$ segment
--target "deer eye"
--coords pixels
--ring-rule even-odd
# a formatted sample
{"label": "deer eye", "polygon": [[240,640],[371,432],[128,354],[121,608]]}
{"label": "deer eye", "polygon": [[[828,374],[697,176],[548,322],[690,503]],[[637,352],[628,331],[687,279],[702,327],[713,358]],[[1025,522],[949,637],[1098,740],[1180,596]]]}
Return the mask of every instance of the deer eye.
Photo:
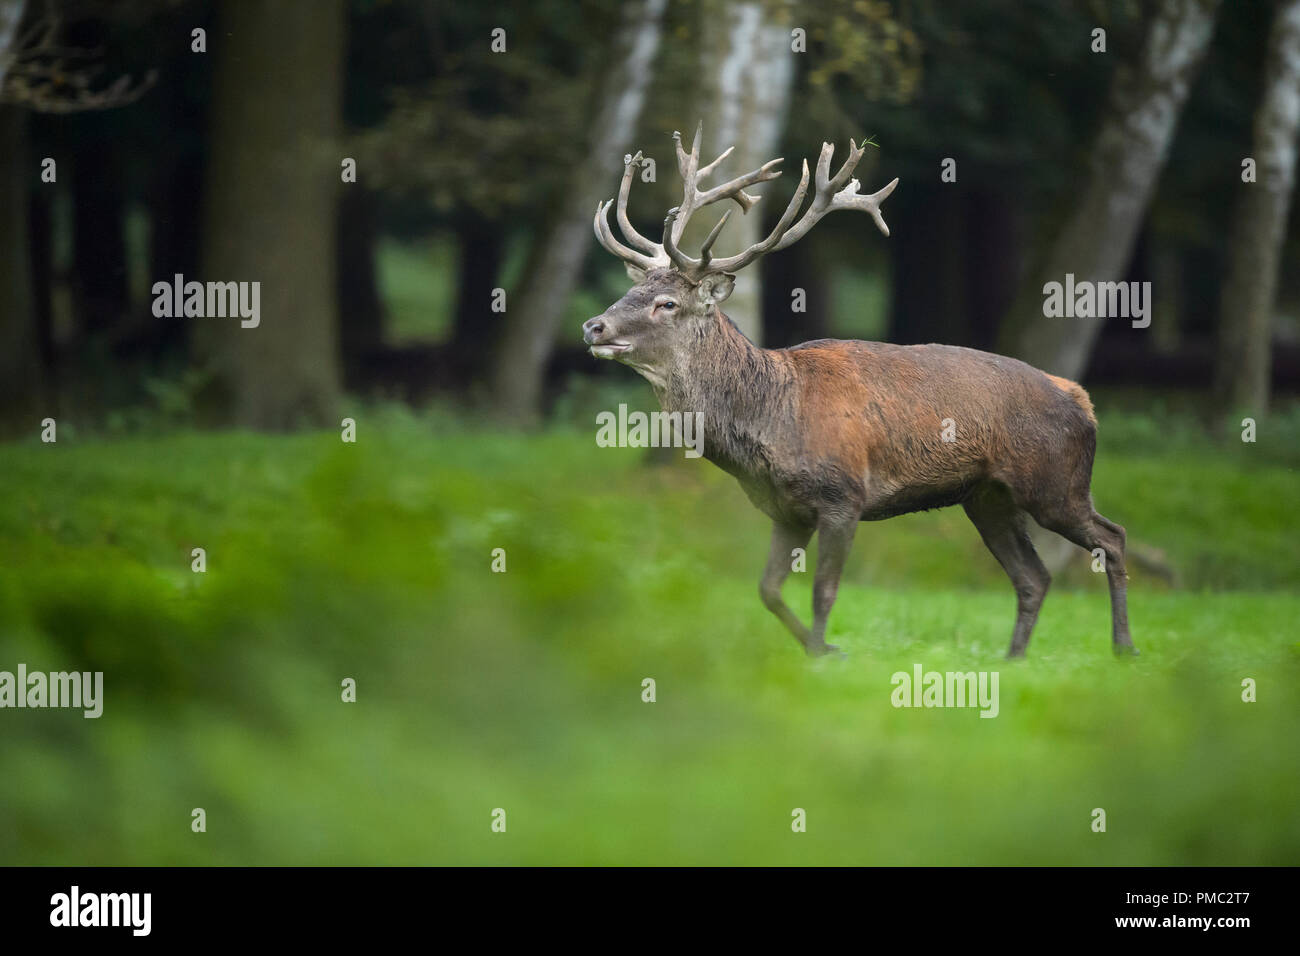
{"label": "deer eye", "polygon": [[677,305],[674,301],[669,300],[662,303],[661,306],[664,309],[670,311],[676,309]]}

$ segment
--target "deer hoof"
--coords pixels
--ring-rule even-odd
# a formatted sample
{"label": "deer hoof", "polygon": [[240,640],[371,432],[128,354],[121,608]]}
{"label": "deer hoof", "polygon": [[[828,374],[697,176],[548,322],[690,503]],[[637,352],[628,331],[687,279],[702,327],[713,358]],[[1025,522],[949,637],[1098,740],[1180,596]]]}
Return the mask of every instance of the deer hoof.
{"label": "deer hoof", "polygon": [[842,660],[848,657],[837,645],[827,644],[824,643],[818,646],[811,646],[806,649],[808,656],[817,658],[830,656]]}

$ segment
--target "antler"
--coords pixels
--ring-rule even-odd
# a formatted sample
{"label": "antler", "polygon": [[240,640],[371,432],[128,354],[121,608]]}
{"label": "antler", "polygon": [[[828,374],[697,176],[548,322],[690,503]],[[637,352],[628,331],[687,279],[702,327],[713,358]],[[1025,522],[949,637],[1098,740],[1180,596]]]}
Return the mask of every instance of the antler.
{"label": "antler", "polygon": [[712,162],[702,168],[698,165],[703,123],[699,123],[689,155],[682,149],[680,133],[673,132],[679,170],[684,182],[683,203],[667,212],[661,243],[656,243],[635,231],[627,217],[626,206],[634,171],[645,162],[640,152],[624,157],[624,173],[618,194],[616,217],[622,233],[637,249],[627,247],[614,238],[606,216],[614,199],[598,204],[594,225],[597,238],[608,251],[643,270],[674,267],[694,282],[709,273],[737,271],[767,252],[783,249],[797,241],[825,214],[836,209],[857,209],[870,212],[884,235],[890,233],[880,213],[880,205],[897,186],[897,178],[877,193],[867,196],[858,196],[859,182],[848,179],[865,151],[850,141],[850,156],[833,178],[829,176],[829,166],[834,147],[824,142],[817,168],[815,197],[805,214],[791,226],[806,195],[809,178],[808,162],[803,163],[800,184],[776,227],[767,237],[736,256],[714,260],[710,251],[732,211],[726,211],[702,245],[700,259],[690,257],[677,246],[691,216],[702,207],[726,199],[733,199],[746,214],[761,197],[745,193],[747,187],[779,177],[779,157],[754,170],[702,192],[697,185],[735,149],[731,146]]}
{"label": "antler", "polygon": [[[745,213],[761,198],[744,192],[746,187],[779,177],[781,158],[772,160],[755,170],[704,191],[697,185],[734,151],[734,146],[727,149],[713,161],[701,168],[699,162],[703,122],[698,125],[690,154],[682,148],[680,132],[673,133],[679,171],[684,183],[683,202],[670,212],[671,225],[666,230],[664,243],[656,243],[638,233],[627,218],[627,202],[635,170],[645,163],[640,152],[624,157],[625,168],[617,199],[616,218],[623,235],[636,249],[629,248],[615,239],[608,223],[608,210],[615,200],[599,203],[594,225],[597,238],[606,249],[628,262],[644,270],[676,266],[693,275],[697,261],[679,253],[676,244],[694,212],[703,207],[725,199],[733,199]],[[712,233],[706,247],[712,244],[727,216],[723,219]]]}
{"label": "antler", "polygon": [[833,144],[823,143],[816,174],[816,194],[810,206],[798,223],[783,236],[774,248],[778,250],[786,248],[799,240],[826,214],[837,209],[853,209],[869,212],[882,233],[887,237],[891,233],[880,212],[881,203],[893,192],[899,181],[896,177],[879,191],[868,196],[859,196],[860,181],[850,178],[865,151],[865,140],[862,146],[856,146],[851,138],[849,156],[834,177],[829,177],[830,162],[834,152]]}

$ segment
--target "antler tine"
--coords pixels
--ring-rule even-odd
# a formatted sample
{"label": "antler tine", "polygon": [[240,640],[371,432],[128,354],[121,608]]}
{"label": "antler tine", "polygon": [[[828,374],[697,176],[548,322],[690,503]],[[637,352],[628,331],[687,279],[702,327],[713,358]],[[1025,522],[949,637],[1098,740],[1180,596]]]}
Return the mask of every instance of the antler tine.
{"label": "antler tine", "polygon": [[683,180],[689,183],[693,182],[695,178],[702,135],[702,120],[698,123],[691,151],[688,155],[682,147],[680,131],[674,131],[673,136],[679,172]]}
{"label": "antler tine", "polygon": [[816,193],[814,197],[814,203],[822,196],[827,194],[830,189],[829,167],[834,150],[833,144],[824,142],[819,157],[816,173]]}
{"label": "antler tine", "polygon": [[[880,207],[882,202],[893,192],[899,181],[897,177],[877,192],[866,197],[854,197],[852,207],[861,209],[870,213],[881,232],[886,236],[890,236],[890,231],[881,214]],[[856,184],[856,180],[852,181]]]}
{"label": "antler tine", "polygon": [[735,145],[729,147],[713,161],[697,171],[697,180],[705,177],[712,173],[716,167],[728,157],[734,151]]}
{"label": "antler tine", "polygon": [[[829,181],[829,192],[834,193],[839,192],[850,180],[852,174],[865,152],[865,148],[856,146],[851,138],[849,155],[840,169]],[[825,144],[824,149],[828,147],[830,151],[827,155],[828,161],[834,149],[833,144]]]}
{"label": "antler tine", "polygon": [[727,222],[733,210],[728,209],[713,228],[701,247],[700,266],[701,270],[707,269],[711,260],[711,249],[715,241]]}
{"label": "antler tine", "polygon": [[642,154],[639,150],[635,155],[624,155],[625,168],[619,191],[616,212],[616,220],[622,233],[630,243],[651,256],[657,257],[663,251],[657,244],[637,232],[631,224],[627,214],[627,204],[630,191],[630,186],[636,170],[643,162]]}
{"label": "antler tine", "polygon": [[690,277],[696,277],[701,264],[700,260],[695,259],[681,251],[677,244],[677,235],[680,231],[676,226],[682,207],[673,207],[668,212],[664,221],[663,242],[663,247],[670,261],[674,265],[684,274]]}
{"label": "antler tine", "polygon": [[791,200],[781,218],[770,234],[763,240],[735,256],[719,260],[713,260],[709,265],[710,271],[732,272],[737,271],[767,252],[775,248],[786,233],[800,208],[806,195],[809,182],[809,169],[806,159],[802,164],[801,180]]}
{"label": "antler tine", "polygon": [[817,194],[814,199],[815,202],[825,196],[827,201],[848,183],[852,173],[865,151],[855,145],[851,138],[849,155],[833,178],[829,174],[830,164],[834,151],[834,145],[830,143],[823,143],[818,163],[816,180]]}
{"label": "antler tine", "polygon": [[680,132],[674,132],[678,163],[684,184],[683,199],[674,222],[673,242],[679,242],[693,214],[700,208],[727,198],[734,199],[744,213],[748,212],[761,197],[750,195],[744,191],[746,187],[773,179],[780,175],[780,158],[772,160],[760,167],[706,191],[701,191],[698,186],[699,181],[714,171],[735,149],[734,144],[703,168],[699,167],[699,156],[702,139],[703,124],[701,120],[697,127],[691,151],[688,155],[682,148]]}
{"label": "antler tine", "polygon": [[776,168],[783,162],[783,158],[777,158],[767,162],[763,166],[710,189],[702,194],[697,191],[696,208],[727,198],[732,198],[741,206],[742,212],[748,212],[761,197],[752,196],[744,192],[744,188],[780,177],[782,171]]}
{"label": "antler tine", "polygon": [[897,178],[876,193],[866,196],[858,196],[859,181],[850,177],[865,151],[865,141],[861,148],[850,141],[850,155],[834,177],[829,176],[830,162],[835,148],[831,143],[824,143],[818,163],[816,193],[808,209],[801,218],[775,245],[771,251],[777,251],[787,248],[801,238],[826,214],[838,209],[853,209],[869,212],[884,235],[889,236],[889,230],[880,212],[881,202],[891,194],[898,182]]}
{"label": "antler tine", "polygon": [[656,258],[651,258],[620,243],[613,235],[608,223],[607,213],[610,206],[614,204],[614,199],[598,203],[594,224],[595,233],[598,240],[605,249],[622,259],[646,271],[661,267],[668,264]]}
{"label": "antler tine", "polygon": [[673,233],[674,222],[680,211],[676,206],[668,212],[664,225],[664,248],[670,259],[682,273],[693,279],[697,279],[709,271],[714,271],[709,267],[712,260],[711,248],[731,215],[732,210],[728,209],[714,226],[702,245],[700,258],[696,259],[682,252],[676,243]]}
{"label": "antler tine", "polygon": [[679,242],[693,214],[700,208],[727,198],[733,199],[746,214],[761,197],[745,193],[746,187],[778,177],[782,173],[778,168],[782,161],[779,157],[756,169],[703,192],[697,187],[700,180],[714,171],[735,149],[733,144],[714,160],[702,168],[698,165],[703,132],[702,120],[697,127],[691,151],[688,155],[681,145],[681,135],[678,130],[673,133],[679,169],[683,179],[683,199],[673,219],[671,241],[674,246]]}

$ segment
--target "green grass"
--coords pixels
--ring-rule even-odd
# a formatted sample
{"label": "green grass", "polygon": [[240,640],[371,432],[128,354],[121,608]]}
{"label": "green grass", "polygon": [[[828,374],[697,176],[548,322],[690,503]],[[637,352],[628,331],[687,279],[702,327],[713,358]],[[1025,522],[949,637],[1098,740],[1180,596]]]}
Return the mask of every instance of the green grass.
{"label": "green grass", "polygon": [[[1163,552],[1183,584],[1175,590],[1133,568],[1131,613],[1140,659],[1112,659],[1105,583],[1082,563],[1057,579],[1024,662],[1004,662],[1015,605],[1009,585],[958,509],[862,525],[830,630],[849,658],[808,662],[756,597],[768,528],[731,480],[702,461],[648,465],[641,451],[595,448],[592,428],[560,428],[524,438],[379,408],[357,416],[359,443],[343,446],[334,434],[274,437],[235,433],[0,445],[0,668],[104,670],[107,702],[99,721],[66,711],[0,710],[0,863],[869,863],[1296,864],[1300,851],[1297,791],[1300,678],[1297,472],[1287,456],[1195,440],[1143,443],[1130,422],[1105,420],[1094,491],[1101,510],[1129,527],[1130,541]],[[892,708],[890,676],[920,663],[928,670],[998,670],[1001,713]],[[786,597],[807,617],[808,576],[794,575]],[[207,574],[189,571],[191,548],[207,548]],[[358,703],[340,702],[342,678],[357,679]],[[192,808],[207,810],[207,833],[190,832]],[[491,574],[492,548],[505,548],[508,571]],[[790,832],[793,808],[807,810],[807,833]],[[1258,703],[1240,701],[1245,677],[1258,681]],[[495,807],[507,810],[507,833],[490,832]],[[657,702],[641,702],[642,679],[656,680]],[[1107,833],[1090,830],[1095,807],[1107,811]]]}

